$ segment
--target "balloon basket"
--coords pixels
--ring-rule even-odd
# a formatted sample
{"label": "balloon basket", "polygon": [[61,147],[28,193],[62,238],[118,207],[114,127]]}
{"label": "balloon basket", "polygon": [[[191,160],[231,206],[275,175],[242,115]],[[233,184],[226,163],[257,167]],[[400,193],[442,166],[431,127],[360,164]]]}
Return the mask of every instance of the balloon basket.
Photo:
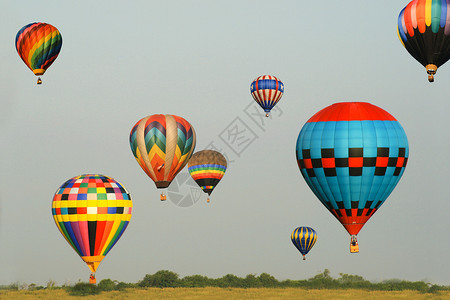
{"label": "balloon basket", "polygon": [[269,117],[269,113],[266,113],[265,116],[268,117]]}
{"label": "balloon basket", "polygon": [[306,260],[306,258],[304,254],[303,256],[303,260]]}
{"label": "balloon basket", "polygon": [[42,84],[42,79],[41,81],[40,77],[38,77],[37,82],[38,85]]}
{"label": "balloon basket", "polygon": [[352,236],[351,238],[350,247],[350,253],[359,253],[359,247],[356,236]]}
{"label": "balloon basket", "polygon": [[430,64],[426,65],[426,70],[428,74],[428,80],[430,83],[434,82],[434,75],[435,75],[437,70],[437,66],[433,64]]}
{"label": "balloon basket", "polygon": [[96,282],[95,274],[91,273],[91,274],[89,278],[89,282],[90,284],[94,284],[95,286]]}
{"label": "balloon basket", "polygon": [[165,201],[167,198],[165,194],[161,193],[160,198],[161,201]]}

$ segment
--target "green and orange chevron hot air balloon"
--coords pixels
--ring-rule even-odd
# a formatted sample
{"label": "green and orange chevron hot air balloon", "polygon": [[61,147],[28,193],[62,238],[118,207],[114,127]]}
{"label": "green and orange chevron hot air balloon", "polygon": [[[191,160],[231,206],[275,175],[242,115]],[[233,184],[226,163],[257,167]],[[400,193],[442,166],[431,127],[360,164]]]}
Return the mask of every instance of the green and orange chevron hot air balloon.
{"label": "green and orange chevron hot air balloon", "polygon": [[[157,188],[167,188],[175,177],[184,167],[188,162],[192,155],[196,144],[196,137],[194,129],[191,124],[181,117],[173,115],[169,115],[155,114],[157,115],[148,116],[138,121],[131,131],[130,136],[130,145],[133,153],[137,161],[146,174],[155,182]],[[162,192],[160,200],[166,200],[166,196]]]}
{"label": "green and orange chevron hot air balloon", "polygon": [[[20,29],[16,36],[15,43],[16,49],[20,57],[36,76],[42,76],[45,72],[56,59],[62,47],[62,38],[60,33],[57,28],[49,24],[43,23],[31,23]],[[38,77],[37,83],[41,84],[42,80]]]}

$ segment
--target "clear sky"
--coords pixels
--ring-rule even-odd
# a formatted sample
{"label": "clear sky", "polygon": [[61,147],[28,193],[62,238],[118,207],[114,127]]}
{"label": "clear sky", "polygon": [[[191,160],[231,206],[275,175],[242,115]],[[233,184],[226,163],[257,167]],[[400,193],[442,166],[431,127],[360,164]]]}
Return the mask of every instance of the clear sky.
{"label": "clear sky", "polygon": [[[20,1],[2,0],[0,12],[0,55],[3,67],[0,76],[0,132],[1,136],[0,209],[0,284],[20,282],[43,284],[52,279],[59,284],[88,280],[89,270],[59,232],[52,219],[51,204],[56,189],[69,178],[86,173],[98,173],[110,176],[122,183],[132,195],[134,206],[133,216],[125,233],[101,264],[97,274],[99,280],[108,278],[134,283],[159,269],[169,269],[183,276],[195,274],[217,277],[230,273],[241,276],[266,272],[280,279],[306,279],[328,268],[335,277],[340,273],[357,274],[374,281],[395,278],[450,285],[449,192],[450,105],[449,98],[450,65],[439,68],[434,84],[428,83],[425,69],[408,54],[398,39],[396,30],[398,14],[408,1],[234,1],[46,1]],[[295,154],[297,136],[304,123],[317,111],[333,103],[343,101],[368,101],[386,110],[399,120],[408,136],[410,151],[408,166],[396,189],[358,235],[360,254],[349,254],[349,234],[311,192],[298,170]],[[184,171],[173,185],[168,201],[159,201],[159,191],[135,161],[128,140],[131,127],[142,117],[159,113],[177,114],[188,120],[197,132],[197,151],[212,143],[223,150],[229,158],[229,169],[206,205],[206,195],[196,198]],[[42,86],[37,86],[35,77],[17,55],[14,44],[15,35],[22,26],[35,21],[47,22],[57,27],[63,36],[63,45],[60,55],[44,76]],[[285,93],[271,119],[260,119],[249,91],[250,81],[263,74],[273,74],[285,83]],[[319,233],[317,243],[304,261],[289,239],[292,230],[299,226],[311,226]],[[249,133],[238,146],[229,133],[243,124]]]}

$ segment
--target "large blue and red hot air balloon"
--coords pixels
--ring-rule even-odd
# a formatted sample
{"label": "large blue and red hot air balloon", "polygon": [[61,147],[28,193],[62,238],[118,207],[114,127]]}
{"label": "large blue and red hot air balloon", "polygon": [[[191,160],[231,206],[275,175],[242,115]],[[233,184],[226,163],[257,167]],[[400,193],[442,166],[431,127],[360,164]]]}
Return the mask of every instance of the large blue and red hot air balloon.
{"label": "large blue and red hot air balloon", "polygon": [[339,221],[352,237],[351,252],[358,252],[356,236],[364,225],[379,208],[394,189],[404,172],[407,163],[409,152],[407,137],[401,125],[392,115],[380,108],[369,103],[357,102],[335,103],[323,109],[308,120],[299,133],[296,148],[296,158],[302,175],[313,192],[322,203]]}

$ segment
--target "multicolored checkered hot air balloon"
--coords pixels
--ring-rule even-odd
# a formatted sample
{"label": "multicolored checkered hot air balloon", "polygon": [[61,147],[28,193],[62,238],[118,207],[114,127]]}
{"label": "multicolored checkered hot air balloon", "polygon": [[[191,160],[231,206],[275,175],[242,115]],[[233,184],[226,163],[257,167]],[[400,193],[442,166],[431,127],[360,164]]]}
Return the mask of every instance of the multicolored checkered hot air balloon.
{"label": "multicolored checkered hot air balloon", "polygon": [[[167,188],[175,177],[184,167],[188,162],[192,155],[196,144],[196,137],[194,129],[191,124],[181,117],[173,115],[167,115],[157,114],[140,119],[132,129],[130,135],[130,143],[131,149],[137,161],[146,174],[155,182],[157,188]],[[166,196],[162,192],[160,200],[166,200]]]}
{"label": "multicolored checkered hot air balloon", "polygon": [[[56,59],[62,47],[62,38],[60,33],[57,28],[49,24],[43,23],[31,23],[20,29],[16,36],[15,43],[16,49],[20,57],[36,76],[42,76],[45,72]],[[42,80],[38,77],[37,83],[41,84]]]}
{"label": "multicolored checkered hot air balloon", "polygon": [[298,227],[292,232],[291,236],[291,240],[295,247],[300,251],[303,256],[303,260],[306,260],[305,255],[309,252],[316,242],[317,238],[317,234],[312,228],[308,227]]}
{"label": "multicolored checkered hot air balloon", "polygon": [[322,203],[339,221],[345,228],[351,236],[351,252],[358,252],[356,236],[367,221],[379,208],[394,189],[404,172],[407,163],[409,152],[407,137],[401,125],[394,117],[384,110],[369,103],[357,102],[335,103],[323,109],[308,120],[299,133],[296,148],[296,158],[302,175],[313,192]]}
{"label": "multicolored checkered hot air balloon", "polygon": [[[188,163],[188,170],[191,176],[196,183],[201,187],[203,191],[209,195],[211,195],[212,192],[224,175],[227,168],[227,161],[225,157],[220,153],[216,151],[212,150],[203,150],[193,154],[191,158]],[[211,202],[208,196],[207,203]]]}
{"label": "multicolored checkered hot air balloon", "polygon": [[251,83],[250,90],[253,97],[256,102],[263,108],[266,113],[266,117],[268,117],[271,110],[279,101],[283,95],[284,91],[284,85],[279,79],[274,76],[270,75],[264,75],[257,78]]}
{"label": "multicolored checkered hot air balloon", "polygon": [[132,208],[131,196],[123,186],[112,178],[107,176],[94,174],[85,174],[67,180],[55,193],[52,204],[52,212],[54,220],[60,232],[72,247],[88,266],[91,271],[91,283],[95,283],[95,273],[100,263],[121,237],[128,225],[131,218]]}
{"label": "multicolored checkered hot air balloon", "polygon": [[398,35],[401,42],[408,52],[420,63],[427,69],[429,83],[434,81],[434,75],[439,67],[450,59],[450,0],[413,0],[404,8],[401,11],[398,18]]}

